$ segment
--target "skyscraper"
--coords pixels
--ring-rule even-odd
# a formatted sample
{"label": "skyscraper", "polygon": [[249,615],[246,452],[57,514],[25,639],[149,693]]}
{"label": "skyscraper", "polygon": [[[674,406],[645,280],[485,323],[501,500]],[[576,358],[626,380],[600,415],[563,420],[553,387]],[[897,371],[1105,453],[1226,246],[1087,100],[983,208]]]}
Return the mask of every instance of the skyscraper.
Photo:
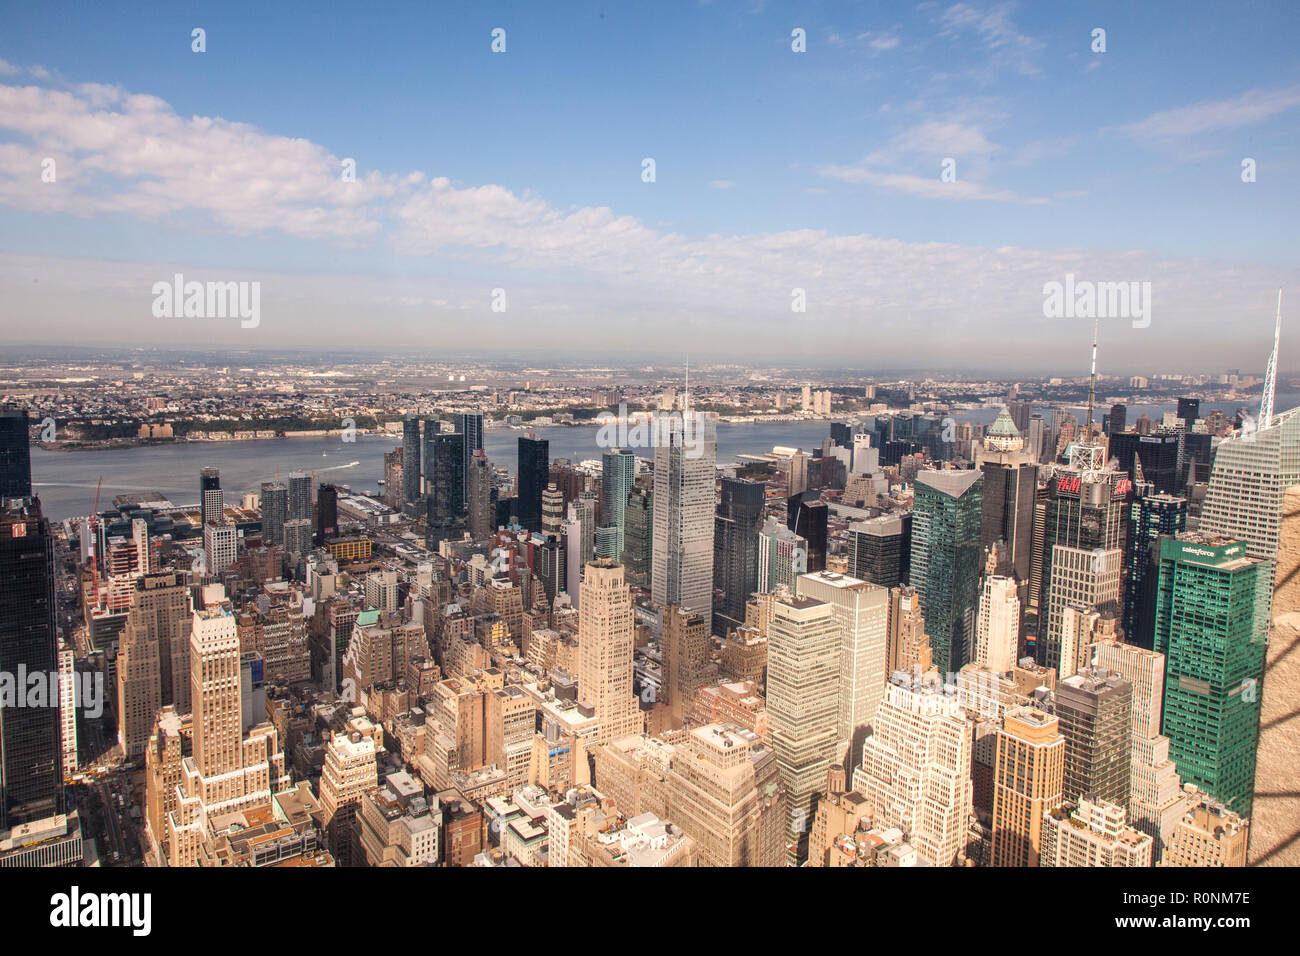
{"label": "skyscraper", "polygon": [[1131,735],[1132,686],[1117,674],[1103,670],[1085,669],[1056,683],[1056,711],[1060,733],[1066,742],[1063,794],[1065,800],[1077,803],[1084,795],[1105,800],[1126,809],[1129,802],[1132,740]]}
{"label": "skyscraper", "polygon": [[972,471],[924,471],[917,474],[914,503],[911,562],[911,584],[917,590],[928,627],[934,663],[942,673],[959,671],[973,651],[981,562],[980,544],[983,488],[982,472]]}
{"label": "skyscraper", "polygon": [[829,508],[816,491],[808,491],[788,499],[788,527],[806,542],[808,571],[813,572],[824,570],[828,544]]}
{"label": "skyscraper", "polygon": [[406,505],[420,500],[422,485],[420,427],[418,416],[408,415],[403,417],[402,500]]}
{"label": "skyscraper", "polygon": [[790,819],[787,829],[787,862],[794,865],[806,859],[808,838],[817,794],[825,791],[828,769],[835,757],[838,717],[840,642],[840,629],[831,605],[808,598],[792,598],[775,601],[768,636],[767,708],[770,740],[784,786]]}
{"label": "skyscraper", "polygon": [[[464,449],[463,472],[467,477],[471,473],[474,454],[483,448],[484,417],[482,413],[465,411],[456,413],[453,418],[455,431],[464,437]],[[470,484],[466,481],[464,492],[466,506],[469,506]]]}
{"label": "skyscraper", "polygon": [[725,477],[720,481],[721,493],[714,521],[714,589],[722,591],[722,604],[719,610],[719,628],[735,628],[744,623],[746,602],[758,587],[758,535],[765,504],[765,485],[761,482]]}
{"label": "skyscraper", "polygon": [[982,514],[980,544],[982,549],[987,550],[1000,541],[1003,545],[999,552],[1006,565],[998,569],[998,574],[1014,576],[1022,591],[1022,600],[1027,597],[1033,539],[1033,520],[1037,486],[1037,468],[1023,449],[1023,443],[1005,410],[986,435],[986,451],[980,465],[983,476]]}
{"label": "skyscraper", "polygon": [[1086,648],[1077,630],[1071,627],[1078,623],[1071,611],[1098,611],[1110,617],[1118,617],[1121,590],[1122,552],[1119,548],[1089,550],[1057,544],[1051,554],[1052,577],[1045,608],[1046,632],[1039,649],[1039,659],[1043,666],[1054,668],[1062,678],[1068,677],[1087,664],[1088,658]]}
{"label": "skyscraper", "polygon": [[[0,631],[0,672],[10,678],[10,694],[29,694],[28,676],[39,675],[47,688],[58,673],[53,538],[47,519],[43,519],[37,497],[0,499]],[[27,699],[0,701],[0,830],[63,812],[63,783],[60,715],[57,692],[39,707]],[[9,476],[20,485],[21,476]]]}
{"label": "skyscraper", "polygon": [[981,667],[999,673],[1010,672],[1018,661],[1020,604],[1015,579],[987,574],[982,584],[975,639],[975,651],[971,659]]}
{"label": "skyscraper", "polygon": [[1252,809],[1262,683],[1267,646],[1273,560],[1248,556],[1246,542],[1193,532],[1161,540],[1154,633],[1155,650],[1167,656],[1163,732],[1170,740],[1170,754],[1184,783],[1191,782],[1245,817]]}
{"label": "skyscraper", "polygon": [[294,471],[289,474],[287,483],[288,487],[287,520],[296,519],[306,519],[310,525],[313,517],[312,494],[313,479],[312,475],[304,471]]}
{"label": "skyscraper", "polygon": [[1044,815],[1061,805],[1064,779],[1065,741],[1058,731],[1058,718],[1032,707],[1020,707],[1007,713],[997,736],[990,863],[994,867],[1035,867],[1039,865]]}
{"label": "skyscraper", "polygon": [[807,572],[807,546],[803,539],[783,525],[773,517],[768,517],[759,533],[759,556],[758,591],[768,594],[783,584],[793,590],[798,576]]}
{"label": "skyscraper", "polygon": [[972,738],[964,713],[953,696],[945,693],[939,680],[921,681],[911,675],[897,674],[891,679],[876,715],[872,734],[864,742],[861,765],[853,775],[854,790],[862,794],[872,813],[875,827],[905,827],[914,846],[931,864],[949,867],[964,848],[973,799],[971,778]]}
{"label": "skyscraper", "polygon": [[275,544],[284,545],[284,524],[287,518],[288,500],[288,489],[284,483],[278,481],[262,482],[260,493],[260,505],[262,517],[262,537],[264,544],[270,545]]}
{"label": "skyscraper", "polygon": [[190,598],[187,576],[177,571],[146,573],[135,579],[130,608],[118,647],[117,683],[119,740],[127,758],[141,756],[153,730],[157,712],[162,706],[175,705],[179,711],[188,713],[190,709],[189,643],[191,620]]}
{"label": "skyscraper", "polygon": [[317,490],[317,500],[315,512],[315,542],[319,545],[323,545],[327,540],[338,536],[338,490],[335,485],[327,483],[321,483]]}
{"label": "skyscraper", "polygon": [[1200,520],[1200,530],[1243,541],[1250,556],[1272,558],[1276,556],[1282,515],[1282,500],[1287,488],[1300,482],[1300,407],[1275,416],[1271,425],[1260,422],[1257,432],[1243,431],[1221,441],[1214,451],[1209,484]]}
{"label": "skyscraper", "polygon": [[910,574],[912,512],[898,514],[889,514],[851,523],[849,529],[851,546],[849,572],[855,577],[889,589],[909,582]]}
{"label": "skyscraper", "polygon": [[466,506],[463,444],[466,436],[458,433],[435,433],[431,437],[426,434],[425,449],[425,492],[426,496],[427,546],[435,550],[444,539],[459,540],[465,530]]}
{"label": "skyscraper", "polygon": [[549,482],[549,441],[521,435],[518,440],[518,458],[516,516],[521,527],[533,531],[542,531],[542,494]]}
{"label": "skyscraper", "polygon": [[624,549],[622,559],[629,585],[640,588],[650,588],[650,572],[652,565],[653,543],[653,499],[651,489],[639,482],[629,494],[625,507]]}
{"label": "skyscraper", "polygon": [[492,483],[492,469],[482,448],[475,450],[470,460],[466,481],[468,504],[467,524],[471,537],[475,540],[481,540],[489,536],[494,528],[493,513],[493,504],[491,499]]}
{"label": "skyscraper", "polygon": [[696,692],[703,682],[703,675],[709,660],[709,634],[703,617],[674,607],[664,608],[661,640],[662,678],[659,698],[669,709],[673,728],[681,728],[692,709]]}
{"label": "skyscraper", "polygon": [[866,730],[871,726],[885,691],[889,590],[847,576],[825,571],[800,575],[797,580],[797,595],[828,603],[840,628],[839,703],[837,731],[837,751],[840,756],[848,749],[845,773],[852,775]]}
{"label": "skyscraper", "polygon": [[597,548],[598,556],[621,560],[624,543],[626,501],[635,481],[637,464],[635,454],[613,448],[602,455],[602,472],[600,506],[602,528],[610,529],[613,533],[598,536],[601,545]]}
{"label": "skyscraper", "polygon": [[634,622],[630,591],[625,582],[622,565],[607,559],[599,559],[588,564],[584,570],[579,607],[578,693],[581,700],[591,705],[598,723],[597,742],[603,743],[624,735],[641,733],[643,723],[633,685]]}
{"label": "skyscraper", "polygon": [[0,408],[0,499],[29,497],[31,493],[29,418],[26,409],[15,406],[7,405]]}
{"label": "skyscraper", "polygon": [[200,474],[201,497],[200,506],[201,525],[205,526],[211,521],[224,522],[224,497],[221,487],[219,470],[215,468],[203,468]]}
{"label": "skyscraper", "polygon": [[1153,615],[1155,604],[1155,557],[1152,549],[1160,537],[1179,533],[1186,529],[1188,503],[1186,498],[1156,492],[1150,483],[1139,481],[1134,485],[1124,558],[1122,625],[1126,642],[1150,649],[1153,645]]}
{"label": "skyscraper", "polygon": [[713,414],[687,411],[679,416],[660,418],[654,457],[653,551],[651,573],[652,600],[661,606],[675,605],[703,616],[712,631],[713,549],[713,524],[716,471],[716,420]]}

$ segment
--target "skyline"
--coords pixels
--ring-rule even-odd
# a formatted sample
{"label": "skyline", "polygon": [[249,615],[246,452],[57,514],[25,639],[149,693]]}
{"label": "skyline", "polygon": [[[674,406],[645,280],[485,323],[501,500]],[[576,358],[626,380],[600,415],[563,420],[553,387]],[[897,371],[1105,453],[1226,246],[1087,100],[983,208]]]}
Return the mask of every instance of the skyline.
{"label": "skyline", "polygon": [[[669,26],[638,10],[572,5],[557,17],[510,4],[432,18],[411,5],[394,6],[412,25],[399,40],[383,23],[343,31],[297,7],[252,20],[244,12],[150,14],[110,5],[80,14],[77,31],[53,30],[59,11],[21,9],[0,54],[0,313],[11,343],[265,349],[297,348],[483,352],[486,321],[515,352],[602,349],[606,355],[653,351],[746,362],[775,356],[820,367],[828,356],[850,368],[1069,372],[1086,348],[1087,322],[1044,318],[1044,285],[1074,275],[1087,282],[1151,282],[1149,328],[1103,318],[1101,366],[1109,374],[1188,369],[1264,368],[1276,289],[1300,278],[1283,251],[1296,240],[1295,117],[1300,85],[1283,40],[1298,13],[1283,5],[1215,27],[1207,49],[1208,3],[1166,12],[1105,5],[1081,14],[1006,4],[921,4],[909,10],[777,9],[694,6]],[[151,286],[177,273],[198,281],[260,281],[262,322],[153,318]],[[207,51],[191,52],[190,28],[203,25]],[[110,46],[92,41],[110,20],[120,37]],[[1088,49],[1095,27],[1107,30],[1105,54]],[[508,30],[505,53],[490,51],[494,27]],[[357,160],[356,183],[339,180],[344,158]],[[1257,181],[1241,182],[1241,160],[1257,160]],[[805,289],[807,312],[791,313],[792,289]],[[956,159],[956,182],[940,181],[942,159]],[[56,159],[56,182],[39,181],[44,158]],[[656,181],[642,182],[642,158],[655,158]],[[790,49],[794,28],[806,31],[806,53]],[[495,289],[506,290],[506,312],[491,311]],[[1281,369],[1289,372],[1284,321]]]}

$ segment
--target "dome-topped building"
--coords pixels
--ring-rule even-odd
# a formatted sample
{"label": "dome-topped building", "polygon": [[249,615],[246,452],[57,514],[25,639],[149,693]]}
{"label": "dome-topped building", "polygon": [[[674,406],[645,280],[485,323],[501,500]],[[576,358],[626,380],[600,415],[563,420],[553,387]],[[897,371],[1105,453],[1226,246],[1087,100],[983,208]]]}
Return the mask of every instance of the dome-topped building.
{"label": "dome-topped building", "polygon": [[1024,446],[1024,440],[1020,435],[1006,407],[1004,405],[995,421],[990,425],[985,437],[985,447],[991,451],[1022,451]]}

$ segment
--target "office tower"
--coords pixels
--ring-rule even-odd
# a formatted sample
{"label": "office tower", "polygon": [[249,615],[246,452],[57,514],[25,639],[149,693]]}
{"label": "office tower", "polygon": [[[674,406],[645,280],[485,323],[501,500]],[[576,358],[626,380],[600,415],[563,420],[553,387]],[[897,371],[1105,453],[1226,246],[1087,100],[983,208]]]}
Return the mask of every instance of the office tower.
{"label": "office tower", "polygon": [[804,540],[772,517],[768,517],[759,532],[759,555],[758,592],[770,593],[783,584],[793,590],[797,576],[807,572],[807,549]]}
{"label": "office tower", "polygon": [[1193,793],[1197,800],[1178,822],[1159,862],[1160,867],[1216,868],[1223,867],[1242,867],[1246,865],[1250,826],[1245,818],[1207,795]]}
{"label": "office tower", "polygon": [[622,558],[629,585],[640,588],[649,588],[653,549],[653,496],[649,488],[639,483],[629,493],[625,508],[624,548]]}
{"label": "office tower", "polygon": [[911,585],[917,590],[927,623],[934,663],[942,673],[959,671],[972,653],[981,564],[980,544],[983,482],[980,471],[923,471],[916,477],[911,555]]}
{"label": "office tower", "polygon": [[402,474],[402,500],[404,504],[410,504],[420,500],[422,486],[420,426],[418,416],[408,415],[403,417]]}
{"label": "office tower", "polygon": [[1032,412],[1032,403],[1028,401],[1010,401],[1006,403],[1005,408],[1015,427],[1019,436],[1024,437],[1027,433]]}
{"label": "office tower", "polygon": [[775,601],[768,636],[767,705],[769,736],[785,790],[789,820],[787,828],[787,863],[796,865],[806,858],[808,834],[813,816],[815,798],[826,788],[827,770],[836,757],[839,688],[840,628],[831,605],[807,598],[789,598]]}
{"label": "office tower", "polygon": [[0,628],[0,672],[12,681],[10,693],[23,695],[23,699],[0,704],[0,831],[63,812],[63,783],[60,711],[56,699],[42,701],[37,707],[28,699],[30,676],[40,675],[48,687],[50,677],[58,673],[53,536],[48,522],[42,516],[38,497],[0,499]]}
{"label": "office tower", "polygon": [[1132,686],[1117,674],[1103,670],[1085,669],[1058,682],[1056,686],[1056,711],[1060,733],[1066,742],[1063,795],[1065,800],[1077,803],[1085,794],[1127,808],[1129,801],[1132,739],[1131,732]]}
{"label": "office tower", "polygon": [[1252,810],[1261,695],[1267,647],[1273,560],[1247,556],[1247,543],[1194,532],[1160,540],[1154,649],[1167,657],[1163,730],[1170,740],[1170,754],[1184,783],[1191,782],[1240,814],[1248,817]]}
{"label": "office tower", "polygon": [[1088,796],[1078,801],[1078,805],[1067,804],[1048,813],[1044,819],[1040,867],[1148,867],[1152,865],[1154,845],[1151,836],[1125,824],[1126,814],[1123,806]]}
{"label": "office tower", "polygon": [[[463,436],[464,453],[462,471],[466,476],[470,474],[475,453],[483,449],[484,417],[482,413],[470,412],[457,412],[453,418],[455,432]],[[467,481],[465,489],[465,505],[469,506],[469,487]]]}
{"label": "office tower", "polygon": [[0,406],[0,500],[11,498],[25,498],[31,496],[31,483],[29,418],[26,409],[10,405]]}
{"label": "office tower", "polygon": [[427,530],[426,535],[427,546],[433,551],[443,540],[459,540],[464,533],[466,521],[464,487],[465,483],[463,447],[465,436],[457,433],[436,433],[430,436],[426,432],[425,447],[425,477]]}
{"label": "office tower", "polygon": [[135,579],[130,608],[118,647],[117,686],[119,742],[129,760],[141,756],[153,730],[157,711],[163,706],[174,705],[184,712],[189,712],[189,653],[190,605],[188,579],[183,573],[168,571],[141,575]]}
{"label": "office tower", "polygon": [[580,700],[592,706],[598,725],[596,742],[603,743],[627,734],[640,734],[643,724],[633,686],[634,626],[632,604],[622,565],[607,559],[599,559],[586,565],[580,587],[578,647],[578,693]]}
{"label": "office tower", "polygon": [[760,736],[731,724],[714,723],[691,729],[684,743],[677,746],[667,774],[668,817],[698,844],[702,865],[718,867],[770,867],[783,865],[786,856],[783,843],[786,819],[775,754]]}
{"label": "office tower", "polygon": [[581,558],[584,565],[595,558],[596,514],[598,498],[595,492],[585,491],[580,493],[577,499],[570,503],[570,515],[580,523],[582,551]]}
{"label": "office tower", "polygon": [[285,521],[284,530],[284,550],[285,554],[300,555],[307,554],[312,549],[312,530],[310,518],[290,518]]}
{"label": "office tower", "polygon": [[824,570],[827,551],[829,509],[826,503],[820,500],[817,492],[810,492],[790,498],[788,504],[788,527],[806,542],[808,570],[812,572]]}
{"label": "office tower", "polygon": [[515,504],[516,516],[521,527],[533,531],[542,531],[542,495],[549,482],[549,444],[548,440],[521,436],[518,441],[517,497]]}
{"label": "office tower", "polygon": [[635,455],[627,451],[613,449],[603,453],[600,507],[602,528],[612,529],[613,533],[601,537],[602,545],[597,556],[620,560],[624,545],[626,501],[635,481],[637,464]]}
{"label": "office tower", "polygon": [[1184,810],[1182,782],[1169,755],[1170,740],[1160,733],[1164,694],[1164,677],[1166,664],[1164,656],[1151,650],[1112,640],[1099,643],[1094,648],[1095,666],[1118,674],[1132,686],[1129,819],[1135,828],[1152,836],[1155,842],[1154,856],[1158,859]]}
{"label": "office tower", "polygon": [[1035,867],[1039,865],[1044,815],[1062,804],[1066,742],[1059,732],[1057,718],[1027,705],[1007,712],[997,736],[990,865],[997,867]]}
{"label": "office tower", "polygon": [[918,594],[913,588],[902,586],[890,589],[887,625],[887,674],[902,670],[917,675],[928,672],[932,666],[932,655]]}
{"label": "office tower", "polygon": [[1178,534],[1186,529],[1188,503],[1186,498],[1155,492],[1153,486],[1143,481],[1136,481],[1134,487],[1134,496],[1131,502],[1124,559],[1123,589],[1124,599],[1122,622],[1125,639],[1128,643],[1151,649],[1153,640],[1155,593],[1155,560],[1152,549],[1160,537]]}
{"label": "office tower", "polygon": [[382,498],[385,504],[396,511],[401,511],[403,488],[403,449],[399,447],[384,453],[384,488]]}
{"label": "office tower", "polygon": [[492,488],[492,470],[483,450],[479,448],[474,451],[471,457],[466,482],[468,501],[467,527],[473,540],[478,541],[490,536],[494,528],[491,494]]}
{"label": "office tower", "polygon": [[765,503],[765,483],[725,477],[720,480],[721,493],[714,521],[714,590],[722,592],[722,603],[718,610],[718,623],[721,630],[738,627],[744,622],[746,602],[758,587],[759,528],[762,522]]}
{"label": "office tower", "polygon": [[581,561],[582,546],[581,535],[581,524],[576,518],[570,517],[563,522],[561,536],[563,543],[563,553],[565,564],[564,577],[565,587],[574,610],[580,609],[581,593],[580,585],[584,567]]}
{"label": "office tower", "polygon": [[[1118,557],[1125,542],[1128,496],[1132,484],[1125,473],[1097,466],[1097,460],[1105,451],[1098,446],[1079,445],[1074,447],[1074,462],[1069,465],[1053,467],[1048,479],[1046,497],[1040,502],[1042,527],[1041,548],[1034,546],[1039,559],[1038,588],[1034,588],[1031,578],[1031,603],[1035,604],[1038,616],[1034,652],[1039,664],[1056,668],[1059,662],[1059,647],[1050,631],[1060,626],[1059,609],[1066,603],[1073,586],[1056,589],[1057,617],[1053,619],[1050,605],[1053,598],[1052,578],[1056,570],[1055,559],[1057,546],[1070,549],[1071,568],[1085,574],[1091,567],[1092,552],[1106,552],[1100,570],[1104,580],[1094,581],[1099,597],[1087,602],[1099,608],[1098,600],[1121,600]],[[1110,580],[1113,570],[1115,577],[1114,585]]]}
{"label": "office tower", "polygon": [[347,734],[335,733],[325,747],[325,757],[319,785],[321,811],[330,850],[338,866],[354,866],[353,849],[358,811],[365,795],[378,789],[378,772],[376,744],[373,738],[354,730]]}
{"label": "office tower", "polygon": [[1046,425],[1042,415],[1034,414],[1030,417],[1025,451],[1035,463],[1043,463],[1045,456],[1043,450],[1046,439]]}
{"label": "office tower", "polygon": [[716,474],[716,419],[711,413],[690,412],[660,421],[653,466],[653,552],[650,572],[652,600],[661,606],[675,605],[703,616],[712,632],[713,546],[713,522]]}
{"label": "office tower", "polygon": [[234,564],[237,556],[237,533],[236,526],[232,524],[207,523],[203,529],[204,550],[207,558],[207,572],[210,576],[218,577],[228,568]]}
{"label": "office tower", "polygon": [[203,468],[200,474],[201,498],[200,504],[201,518],[201,525],[206,527],[209,522],[214,521],[220,523],[224,521],[224,497],[220,482],[219,470],[215,468]]}
{"label": "office tower", "polygon": [[1260,422],[1257,432],[1240,432],[1220,442],[1214,451],[1209,484],[1200,520],[1200,530],[1244,542],[1249,556],[1271,558],[1277,555],[1284,492],[1287,488],[1300,483],[1300,408],[1275,415],[1270,426]]}
{"label": "office tower", "polygon": [[313,479],[312,475],[303,471],[290,472],[287,482],[288,490],[287,515],[286,520],[299,519],[307,519],[309,523],[313,517],[312,494]]}
{"label": "office tower", "polygon": [[284,545],[284,524],[288,515],[288,489],[284,483],[277,481],[260,483],[260,506],[262,518],[261,527],[263,543],[267,545]]}
{"label": "office tower", "polygon": [[1020,604],[1015,579],[989,575],[984,578],[981,593],[976,631],[975,653],[973,659],[980,667],[999,673],[1010,672],[1018,660]]}
{"label": "office tower", "polygon": [[888,685],[876,715],[871,735],[865,739],[861,765],[853,776],[854,790],[863,795],[877,828],[899,827],[906,830],[917,851],[934,865],[949,866],[965,848],[969,818],[972,813],[972,736],[963,711],[938,681],[915,680],[912,675],[896,674]]}
{"label": "office tower", "polygon": [[1014,577],[1023,590],[1022,597],[1027,597],[1033,542],[1033,522],[1037,488],[1037,467],[1021,447],[1023,443],[1014,433],[1014,426],[1004,412],[993,426],[1004,425],[998,436],[991,429],[986,441],[986,452],[980,465],[983,476],[983,486],[980,546],[985,552],[1001,541],[999,553],[1005,564],[996,571],[1001,575]]}
{"label": "office tower", "polygon": [[179,792],[167,821],[169,866],[196,866],[204,843],[216,838],[217,818],[236,811],[270,806],[272,795],[288,787],[291,779],[285,771],[278,733],[271,724],[263,723],[244,733],[243,724],[240,648],[236,621],[227,605],[213,604],[193,612],[190,631],[190,667],[192,715],[192,756],[181,758]]}
{"label": "office tower", "polygon": [[560,533],[564,522],[564,500],[563,495],[554,482],[550,482],[542,494],[542,533],[548,535]]}
{"label": "office tower", "polygon": [[317,490],[317,501],[315,511],[315,542],[319,545],[323,545],[328,540],[338,536],[338,488],[332,484],[322,483]]}
{"label": "office tower", "polygon": [[60,739],[62,751],[62,774],[65,779],[76,772],[78,765],[77,722],[76,718],[77,694],[74,649],[68,642],[61,640],[57,652],[58,669],[60,682],[59,688]]}
{"label": "office tower", "polygon": [[677,729],[683,726],[692,709],[696,692],[703,683],[703,674],[709,661],[710,637],[706,623],[702,616],[671,606],[663,611],[661,647],[662,671],[659,700],[668,707],[672,728]]}
{"label": "office tower", "polygon": [[1190,432],[1194,424],[1199,418],[1200,399],[1183,397],[1178,399],[1177,410],[1177,417],[1183,424],[1186,431]]}
{"label": "office tower", "polygon": [[911,539],[913,517],[911,512],[899,514],[889,514],[851,523],[849,529],[851,547],[849,570],[853,576],[882,587],[891,588],[908,583],[910,575]]}
{"label": "office tower", "polygon": [[850,577],[830,572],[818,572],[800,575],[797,580],[797,595],[830,604],[840,629],[839,688],[839,709],[837,731],[837,747],[841,755],[849,747],[845,773],[852,775],[866,730],[871,726],[883,695],[887,676],[886,665],[889,592],[885,589]]}
{"label": "office tower", "polygon": [[1108,616],[1118,616],[1123,553],[1118,547],[1104,550],[1089,550],[1057,544],[1053,550],[1051,559],[1052,575],[1044,615],[1047,625],[1044,640],[1040,642],[1039,659],[1044,666],[1056,669],[1062,678],[1073,674],[1088,662],[1078,629],[1069,626],[1078,623],[1076,618],[1067,619],[1071,609],[1104,612]]}
{"label": "office tower", "polygon": [[1137,479],[1139,463],[1143,478],[1154,486],[1155,491],[1170,494],[1177,494],[1182,490],[1181,447],[1181,434],[1140,435],[1135,432],[1122,432],[1111,435],[1109,446],[1111,457],[1117,460],[1119,469],[1127,474],[1130,479]]}
{"label": "office tower", "polygon": [[859,433],[861,427],[842,422],[831,422],[830,427],[830,438],[836,445],[846,448],[852,448],[854,436]]}
{"label": "office tower", "polygon": [[1124,431],[1126,425],[1127,405],[1120,403],[1112,405],[1109,413],[1108,430],[1108,434],[1113,436]]}

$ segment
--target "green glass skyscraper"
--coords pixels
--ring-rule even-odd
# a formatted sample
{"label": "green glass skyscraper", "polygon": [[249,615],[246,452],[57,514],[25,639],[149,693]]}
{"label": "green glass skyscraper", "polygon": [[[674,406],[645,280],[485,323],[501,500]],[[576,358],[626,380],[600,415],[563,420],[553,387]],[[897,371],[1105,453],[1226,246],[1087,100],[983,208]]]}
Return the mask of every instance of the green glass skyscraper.
{"label": "green glass skyscraper", "polygon": [[1161,539],[1154,628],[1155,651],[1167,655],[1163,733],[1170,738],[1170,754],[1183,781],[1196,784],[1242,816],[1251,815],[1262,684],[1267,646],[1272,560],[1248,557],[1244,542],[1196,532]]}
{"label": "green glass skyscraper", "polygon": [[931,640],[933,662],[941,674],[958,671],[969,659],[973,646],[981,567],[981,531],[984,475],[976,470],[920,471],[916,477],[911,548],[911,585],[917,590]]}

